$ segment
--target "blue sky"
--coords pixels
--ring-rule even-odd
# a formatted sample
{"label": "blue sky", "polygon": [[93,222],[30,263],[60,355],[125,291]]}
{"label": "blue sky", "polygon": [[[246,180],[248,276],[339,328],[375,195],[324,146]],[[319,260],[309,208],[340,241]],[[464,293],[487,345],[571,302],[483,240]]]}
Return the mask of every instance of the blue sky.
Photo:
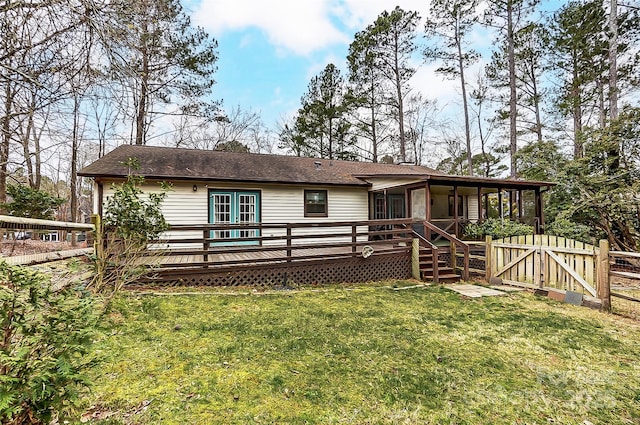
{"label": "blue sky", "polygon": [[[219,56],[214,98],[223,99],[226,110],[239,104],[242,108],[260,112],[266,125],[272,127],[282,118],[292,115],[300,105],[300,97],[305,93],[309,80],[331,62],[344,71],[347,51],[355,33],[373,22],[383,10],[391,10],[397,5],[406,10],[416,10],[424,17],[428,10],[428,1],[421,0],[191,0],[184,4],[191,13],[194,23],[205,28],[219,43]],[[433,66],[422,65],[414,83],[429,98],[438,97],[442,105],[452,101],[458,95],[454,82],[445,81],[433,73]]]}

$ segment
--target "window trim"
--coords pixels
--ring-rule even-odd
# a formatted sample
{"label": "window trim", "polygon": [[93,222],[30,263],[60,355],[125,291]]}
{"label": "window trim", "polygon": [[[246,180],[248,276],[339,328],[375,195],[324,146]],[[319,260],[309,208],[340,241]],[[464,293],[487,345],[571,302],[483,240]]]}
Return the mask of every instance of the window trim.
{"label": "window trim", "polygon": [[[324,189],[305,189],[303,194],[304,212],[304,217],[328,217],[328,190]],[[324,213],[308,212],[307,195],[309,193],[314,193],[316,192],[324,194]]]}

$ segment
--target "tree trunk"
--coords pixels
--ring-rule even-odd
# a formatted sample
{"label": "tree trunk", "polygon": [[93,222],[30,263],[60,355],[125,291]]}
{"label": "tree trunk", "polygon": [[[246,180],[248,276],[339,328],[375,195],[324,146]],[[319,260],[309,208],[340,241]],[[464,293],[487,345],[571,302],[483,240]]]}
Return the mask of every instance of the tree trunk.
{"label": "tree trunk", "polygon": [[[140,97],[138,100],[138,105],[136,119],[136,126],[135,141],[136,145],[142,145],[146,144],[145,135],[145,124],[147,112],[148,98],[149,97],[148,90],[148,84],[150,72],[149,67],[149,60],[145,41],[143,41],[143,45],[141,47],[142,65],[140,87]],[[146,22],[145,24],[144,22],[142,30],[143,34],[147,34]]]}
{"label": "tree trunk", "polygon": [[531,75],[531,79],[532,95],[534,103],[535,125],[535,131],[538,143],[542,143],[543,139],[542,129],[542,125],[540,107],[540,96],[537,89],[537,80],[534,67],[532,63],[530,71]]}
{"label": "tree trunk", "polygon": [[372,151],[372,162],[377,164],[378,160],[378,146],[376,127],[375,104],[375,82],[373,78],[371,78],[371,129]]}
{"label": "tree trunk", "polygon": [[510,177],[517,178],[517,166],[516,162],[517,142],[517,122],[516,85],[515,56],[514,38],[513,7],[513,0],[507,0],[507,38],[508,60],[509,83],[510,93],[509,105],[510,135]]}
{"label": "tree trunk", "polygon": [[615,120],[618,116],[618,99],[617,76],[617,39],[618,35],[617,16],[617,0],[611,0],[610,3],[609,26],[609,95],[609,111],[611,120]]}
{"label": "tree trunk", "polygon": [[401,79],[400,76],[398,52],[399,47],[398,44],[398,34],[395,34],[394,43],[395,41],[394,58],[394,68],[396,92],[398,104],[398,110],[399,140],[400,145],[399,148],[400,158],[401,162],[406,162],[406,143],[404,131],[404,114]]}
{"label": "tree trunk", "polygon": [[11,136],[11,122],[13,99],[14,93],[11,86],[11,82],[7,80],[5,88],[5,101],[2,122],[2,132],[0,142],[0,203],[6,203],[6,192],[7,174]]}
{"label": "tree trunk", "polygon": [[578,61],[577,56],[574,56],[572,89],[571,97],[571,101],[573,105],[572,112],[574,136],[574,159],[578,159],[583,157],[582,136],[582,110],[578,71]]}
{"label": "tree trunk", "polygon": [[463,58],[460,39],[458,34],[456,32],[456,38],[455,40],[458,52],[458,63],[459,69],[463,103],[463,107],[465,122],[465,135],[467,155],[468,175],[473,177],[473,170],[471,145],[470,124],[465,80]]}
{"label": "tree trunk", "polygon": [[35,110],[35,95],[32,94],[32,100],[28,114],[27,119],[26,128],[22,136],[23,156],[24,154],[25,165],[28,182],[30,187],[36,189],[35,185],[32,160],[31,159],[30,145],[29,145],[31,137],[31,132],[33,128],[33,118]]}

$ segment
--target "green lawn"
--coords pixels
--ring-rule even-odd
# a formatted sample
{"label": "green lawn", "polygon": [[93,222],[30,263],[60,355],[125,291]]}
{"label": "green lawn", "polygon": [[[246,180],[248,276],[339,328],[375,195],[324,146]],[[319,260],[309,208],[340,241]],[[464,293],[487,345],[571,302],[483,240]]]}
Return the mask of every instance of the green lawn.
{"label": "green lawn", "polygon": [[524,294],[469,300],[440,287],[397,290],[379,285],[267,293],[239,292],[160,296],[127,294],[116,301],[110,324],[94,351],[105,360],[93,373],[96,384],[85,400],[85,417],[102,424],[488,424],[632,424],[640,422],[640,327],[637,322]]}

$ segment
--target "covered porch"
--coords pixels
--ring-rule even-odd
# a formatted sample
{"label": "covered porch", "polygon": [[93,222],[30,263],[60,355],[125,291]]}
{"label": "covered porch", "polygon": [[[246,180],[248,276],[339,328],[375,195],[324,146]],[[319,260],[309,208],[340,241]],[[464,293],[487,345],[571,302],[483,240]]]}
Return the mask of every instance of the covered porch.
{"label": "covered porch", "polygon": [[[532,226],[536,234],[544,233],[544,218],[542,193],[550,187],[553,183],[524,181],[506,179],[502,180],[461,176],[430,176],[419,181],[381,188],[371,187],[369,203],[370,220],[405,218],[428,221],[447,233],[453,234],[460,239],[464,239],[465,227],[470,223],[479,223],[490,218],[502,218],[521,222]],[[428,236],[430,240],[442,239],[440,235],[434,234],[427,229],[416,229],[424,236]]]}

